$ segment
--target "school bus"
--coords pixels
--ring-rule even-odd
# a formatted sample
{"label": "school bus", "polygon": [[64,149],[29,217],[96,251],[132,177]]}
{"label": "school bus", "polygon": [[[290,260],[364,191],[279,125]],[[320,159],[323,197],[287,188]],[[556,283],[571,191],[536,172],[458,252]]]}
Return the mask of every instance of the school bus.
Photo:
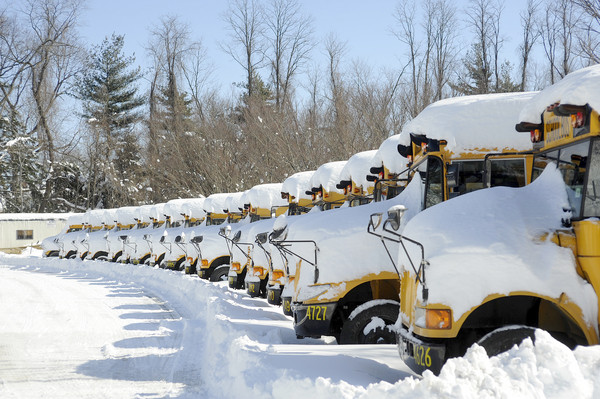
{"label": "school bus", "polygon": [[[518,137],[515,147],[508,146],[507,136],[515,135],[513,124],[505,120],[510,112],[515,119],[524,103],[532,97],[533,93],[471,96],[441,101],[430,106],[405,127],[398,142],[396,157],[403,160],[408,170],[397,175],[419,183],[410,184],[392,199],[358,207],[355,214],[344,210],[344,218],[335,223],[349,223],[342,220],[355,220],[354,225],[347,228],[347,233],[336,232],[336,239],[325,234],[315,240],[315,266],[305,251],[305,259],[297,269],[293,302],[294,326],[297,336],[304,337],[334,336],[341,343],[396,343],[392,326],[397,320],[399,307],[400,279],[385,253],[364,249],[379,247],[379,237],[364,230],[368,217],[365,212],[378,213],[387,207],[405,202],[413,214],[460,195],[481,189],[488,185],[523,186],[529,181],[526,172],[531,164],[531,156],[515,154],[527,148],[528,140]],[[496,115],[487,128],[480,130],[470,125],[473,118],[480,119],[484,115]],[[322,221],[312,221],[311,231],[325,229],[324,224],[334,224],[323,216]],[[294,226],[290,226],[288,240],[310,239],[310,233],[290,235]],[[366,332],[366,328],[375,317],[382,322],[378,327]],[[404,183],[398,179],[387,193],[390,198],[391,188],[401,188]],[[334,257],[327,254],[337,249],[345,249]],[[502,106],[507,110],[503,115],[496,111]],[[446,115],[453,115],[455,121],[446,119]],[[353,251],[357,245],[363,252]],[[486,174],[486,163],[491,172]]]}
{"label": "school bus", "polygon": [[[464,296],[460,303],[452,296],[439,300],[441,292],[457,289],[448,280],[448,269],[445,281],[437,274],[440,267],[451,267],[440,263],[433,265],[426,260],[429,246],[426,239],[411,243],[421,247],[421,263],[415,258],[415,269],[403,267],[400,298],[402,321],[398,334],[399,352],[406,363],[418,373],[428,369],[438,374],[448,358],[462,356],[473,343],[479,343],[491,356],[505,351],[529,337],[535,340],[535,328],[543,329],[568,346],[598,344],[600,296],[600,198],[597,194],[597,185],[600,181],[600,125],[598,112],[576,91],[579,86],[586,93],[597,93],[600,88],[597,66],[570,74],[565,79],[536,95],[520,115],[524,118],[516,125],[516,131],[529,133],[534,151],[531,173],[532,186],[519,189],[505,198],[523,195],[517,204],[506,205],[512,207],[556,209],[552,216],[556,226],[529,240],[534,251],[521,256],[517,248],[521,243],[513,243],[513,252],[505,262],[493,263],[494,256],[500,249],[490,251],[480,271],[473,273],[472,269],[457,267],[451,270],[452,281],[465,281]],[[560,195],[542,196],[542,172],[546,167],[558,169],[559,192],[567,194],[563,200]],[[549,216],[534,222],[523,211],[504,233],[505,242],[541,220],[550,222]],[[473,243],[455,240],[452,245],[456,251],[469,247],[461,257],[461,264],[471,264],[481,250]],[[497,231],[502,225],[498,218],[479,225],[479,231]],[[494,200],[506,193],[489,190],[487,199]],[[472,216],[486,218],[485,210]],[[400,217],[392,210],[389,221]],[[478,293],[471,300],[470,288]],[[464,211],[462,204],[455,211]]]}

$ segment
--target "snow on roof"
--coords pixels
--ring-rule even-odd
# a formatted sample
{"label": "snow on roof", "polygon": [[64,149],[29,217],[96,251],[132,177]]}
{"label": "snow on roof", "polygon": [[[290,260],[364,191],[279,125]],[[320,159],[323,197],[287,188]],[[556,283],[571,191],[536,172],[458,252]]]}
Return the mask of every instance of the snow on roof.
{"label": "snow on roof", "polygon": [[[27,220],[31,221],[34,220],[65,220],[69,221],[73,218],[79,218],[79,224],[84,214],[76,213],[78,214],[64,213],[0,213],[0,220],[8,221]],[[70,224],[76,224],[75,222]]]}
{"label": "snow on roof", "polygon": [[[244,192],[238,192],[234,193],[230,193],[226,199],[224,203],[223,209],[232,212],[240,212],[240,209],[244,209]],[[221,213],[224,211],[214,211],[217,213]]]}
{"label": "snow on roof", "polygon": [[533,97],[525,106],[520,113],[518,122],[522,122],[541,123],[541,113],[550,105],[559,102],[563,104],[578,105],[584,105],[588,104],[595,110],[600,112],[600,65],[596,65],[578,70],[567,75],[560,81],[546,88]]}
{"label": "snow on roof", "polygon": [[270,209],[275,206],[283,206],[287,205],[287,201],[281,197],[282,187],[282,183],[270,183],[268,184],[263,184],[257,185],[244,192],[243,197],[244,203],[249,203],[253,207],[268,209]]}
{"label": "snow on roof", "polygon": [[407,168],[408,160],[399,154],[397,147],[404,138],[400,134],[396,134],[383,141],[373,158],[373,166],[377,167],[384,166],[392,173],[397,174],[406,170]]}
{"label": "snow on roof", "polygon": [[159,203],[152,205],[150,212],[150,217],[151,217],[158,220],[163,220],[165,219],[164,214],[165,203]]}
{"label": "snow on roof", "polygon": [[366,176],[370,174],[370,168],[374,166],[373,161],[377,150],[370,150],[357,153],[350,157],[340,173],[339,177],[339,181],[346,180],[353,180],[358,186],[362,186],[363,190],[374,185],[374,182],[367,181]]}
{"label": "snow on roof", "polygon": [[519,113],[535,95],[535,91],[525,93],[512,93],[490,94],[458,97],[441,100],[430,105],[404,126],[401,135],[401,144],[408,145],[410,141],[409,133],[424,135],[430,139],[447,140],[447,150],[457,153],[486,149],[491,150],[495,149],[499,151],[504,149],[525,150],[531,149],[531,144],[529,136],[515,131],[515,126],[519,121]]}
{"label": "snow on roof", "polygon": [[189,200],[187,199],[182,199],[173,199],[168,201],[165,205],[163,211],[165,215],[170,216],[171,221],[177,221],[184,220],[184,215],[183,215],[186,202]]}
{"label": "snow on roof", "polygon": [[[543,239],[541,234],[563,228],[561,221],[566,216],[563,208],[568,208],[567,192],[561,175],[554,165],[549,165],[533,183],[521,188],[498,187],[477,191],[434,206],[418,214],[406,224],[403,235],[422,243],[429,263],[427,267],[426,282],[429,289],[429,302],[447,305],[453,309],[454,320],[458,320],[466,311],[479,304],[490,294],[506,294],[519,291],[532,292],[558,299],[564,292],[568,297],[567,301],[572,301],[579,306],[590,324],[597,324],[597,298],[592,287],[577,274],[575,261],[571,249],[557,246],[549,240]],[[399,250],[399,264],[413,274],[412,268]],[[413,262],[420,262],[420,248],[409,248]]]}
{"label": "snow on roof", "polygon": [[83,224],[84,213],[76,213],[74,214],[66,214],[64,215],[68,215],[67,223],[65,223],[69,226],[74,225],[78,225]]}
{"label": "snow on roof", "polygon": [[323,186],[324,191],[333,192],[337,192],[341,193],[343,191],[336,188],[336,186],[340,181],[340,174],[345,165],[347,161],[337,161],[323,164],[317,169],[311,178],[310,184],[311,188],[316,187]]}
{"label": "snow on roof", "polygon": [[113,225],[117,219],[117,208],[112,208],[114,209],[104,209],[103,212],[102,218],[102,222],[107,225]]}
{"label": "snow on roof", "polygon": [[150,217],[152,216],[152,212],[154,205],[141,205],[143,206],[136,207],[135,218],[142,222],[147,222]]}
{"label": "snow on roof", "polygon": [[[236,199],[239,200],[243,192],[237,193],[219,193],[213,194],[207,197],[204,202],[204,210],[208,213],[224,213],[224,209],[228,209],[227,201],[229,196],[232,196],[232,201],[237,202]],[[237,211],[237,206],[234,211]],[[234,202],[230,202],[231,205]]]}
{"label": "snow on roof", "polygon": [[93,226],[99,226],[103,223],[104,209],[95,209],[93,210],[89,210],[85,212],[84,219],[86,223],[87,224]]}
{"label": "snow on roof", "polygon": [[130,225],[136,223],[135,219],[138,212],[139,206],[128,206],[126,207],[121,207],[116,210],[116,217],[119,224],[126,225]]}
{"label": "snow on roof", "polygon": [[286,178],[282,184],[281,191],[295,197],[296,201],[300,199],[311,199],[311,197],[305,193],[313,187],[310,184],[311,179],[315,172],[316,171],[305,171],[296,173]]}
{"label": "snow on roof", "polygon": [[190,198],[186,200],[183,206],[183,213],[191,218],[201,219],[206,213],[203,208],[205,197],[198,198]]}

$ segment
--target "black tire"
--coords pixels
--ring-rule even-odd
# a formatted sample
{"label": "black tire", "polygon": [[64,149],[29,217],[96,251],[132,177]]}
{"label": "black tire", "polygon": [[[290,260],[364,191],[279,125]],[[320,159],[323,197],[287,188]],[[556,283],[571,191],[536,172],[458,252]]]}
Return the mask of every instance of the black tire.
{"label": "black tire", "polygon": [[229,265],[221,265],[217,267],[216,267],[211,274],[209,280],[212,282],[223,281],[227,281],[228,277],[229,269]]}
{"label": "black tire", "polygon": [[511,349],[515,345],[520,345],[528,336],[535,344],[535,328],[527,326],[508,326],[496,329],[481,338],[477,343],[485,349],[489,357],[495,356]]}
{"label": "black tire", "polygon": [[[339,343],[342,344],[396,344],[396,335],[394,329],[390,328],[395,324],[399,314],[399,303],[382,303],[366,308],[352,318],[345,321],[340,334]],[[383,320],[385,324],[384,328],[378,327],[364,335],[364,328],[371,322],[373,318],[378,318]]]}

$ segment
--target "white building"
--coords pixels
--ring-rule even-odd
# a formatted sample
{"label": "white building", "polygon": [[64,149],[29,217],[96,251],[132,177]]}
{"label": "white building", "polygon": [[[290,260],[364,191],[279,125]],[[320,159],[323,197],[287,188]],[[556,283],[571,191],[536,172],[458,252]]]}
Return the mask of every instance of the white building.
{"label": "white building", "polygon": [[12,249],[23,248],[30,245],[40,244],[43,239],[50,236],[58,234],[65,226],[66,221],[70,214],[60,214],[42,213],[38,214],[32,213],[0,213],[0,251],[6,251]]}

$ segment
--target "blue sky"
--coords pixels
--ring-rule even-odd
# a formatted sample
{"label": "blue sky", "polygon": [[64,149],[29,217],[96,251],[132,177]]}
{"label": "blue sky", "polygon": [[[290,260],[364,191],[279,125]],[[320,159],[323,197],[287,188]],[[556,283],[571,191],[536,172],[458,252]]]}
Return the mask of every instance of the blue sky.
{"label": "blue sky", "polygon": [[[223,0],[88,0],[88,8],[82,19],[81,33],[85,41],[90,44],[99,44],[105,36],[110,36],[113,32],[125,35],[126,46],[125,51],[128,55],[134,53],[139,64],[145,67],[146,45],[149,38],[149,27],[157,25],[162,15],[176,15],[190,26],[194,39],[201,39],[207,50],[209,58],[216,68],[214,76],[222,91],[229,91],[232,83],[242,81],[244,77],[243,70],[226,54],[219,48],[218,41],[227,41],[227,31],[223,16],[227,8],[227,1]],[[347,42],[347,52],[345,60],[361,59],[376,70],[381,67],[396,68],[400,67],[403,51],[397,39],[390,33],[394,20],[392,15],[397,4],[398,0],[300,0],[301,6],[306,14],[313,15],[316,39],[322,39],[332,32],[341,40]],[[516,63],[515,49],[520,40],[519,12],[525,5],[525,0],[506,0],[502,29],[505,37],[505,57]],[[323,53],[322,46],[318,46],[314,52],[313,57],[318,63]],[[459,4],[466,4],[466,0],[459,0]],[[460,11],[459,18],[465,15]]]}

